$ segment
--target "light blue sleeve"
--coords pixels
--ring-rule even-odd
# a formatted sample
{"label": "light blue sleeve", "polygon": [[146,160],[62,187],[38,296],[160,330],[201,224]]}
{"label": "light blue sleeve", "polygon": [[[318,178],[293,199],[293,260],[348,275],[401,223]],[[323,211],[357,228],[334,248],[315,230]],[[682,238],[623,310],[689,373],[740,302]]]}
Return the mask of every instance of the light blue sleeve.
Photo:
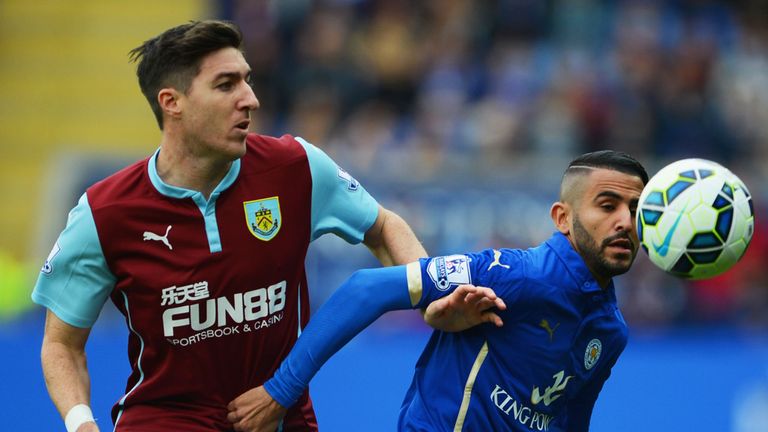
{"label": "light blue sleeve", "polygon": [[365,233],[374,223],[378,215],[378,204],[372,196],[364,189],[361,184],[340,167],[320,149],[300,137],[295,138],[304,148],[308,158],[312,179],[311,240],[314,240],[327,233],[334,233],[348,242],[355,244],[362,241]]}
{"label": "light blue sleeve", "polygon": [[93,217],[86,194],[83,194],[78,203],[70,212],[66,226],[57,240],[40,273],[32,295],[32,301],[49,309],[59,318],[70,325],[83,328],[91,327],[95,322],[107,298],[115,285],[116,279],[108,268],[102,251]]}

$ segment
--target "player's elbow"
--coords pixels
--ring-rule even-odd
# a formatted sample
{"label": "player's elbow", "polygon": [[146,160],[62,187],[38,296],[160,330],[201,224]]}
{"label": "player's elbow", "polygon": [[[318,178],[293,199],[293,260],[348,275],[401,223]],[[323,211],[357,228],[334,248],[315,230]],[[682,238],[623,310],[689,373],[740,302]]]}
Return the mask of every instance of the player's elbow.
{"label": "player's elbow", "polygon": [[376,292],[376,269],[362,269],[354,272],[348,279],[344,286],[350,301],[359,307],[369,309],[381,309],[386,306],[380,301],[383,300]]}
{"label": "player's elbow", "polygon": [[358,307],[373,311],[380,315],[388,311],[400,309],[409,309],[411,305],[405,280],[405,266],[358,270],[353,273],[345,284],[346,294],[353,303]]}
{"label": "player's elbow", "polygon": [[348,287],[352,291],[351,295],[356,295],[358,299],[363,300],[373,294],[368,291],[372,291],[374,285],[375,273],[375,269],[362,269],[354,272],[347,280],[344,285]]}

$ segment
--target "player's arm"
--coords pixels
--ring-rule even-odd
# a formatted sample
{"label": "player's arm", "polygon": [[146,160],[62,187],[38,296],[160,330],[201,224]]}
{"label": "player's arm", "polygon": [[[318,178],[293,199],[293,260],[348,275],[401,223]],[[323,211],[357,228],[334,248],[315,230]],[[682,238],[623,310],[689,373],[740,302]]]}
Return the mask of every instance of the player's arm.
{"label": "player's arm", "polygon": [[[379,205],[376,201],[355,178],[341,168],[320,149],[303,139],[296,137],[297,141],[305,148],[313,181],[312,185],[311,220],[311,241],[327,233],[333,233],[351,243],[355,244],[362,241],[384,266],[406,264],[428,255],[408,224],[397,214]],[[464,302],[444,302],[440,310],[444,313],[432,317],[427,323],[438,330],[453,331],[468,328],[463,324],[473,319],[462,316],[471,312],[464,308],[454,308]]]}
{"label": "player's arm", "polygon": [[78,431],[82,432],[98,430],[88,406],[90,383],[86,363],[84,347],[90,331],[115,283],[115,277],[109,270],[104,257],[86,194],[82,195],[75,209],[70,212],[66,226],[56,242],[41,271],[31,297],[33,301],[47,309],[45,332],[41,352],[43,372],[51,399],[65,420],[68,432]]}
{"label": "player's arm", "polygon": [[90,380],[87,368],[86,356],[84,348],[90,332],[90,328],[80,328],[72,326],[61,320],[49,310],[46,316],[46,321],[41,353],[42,368],[49,395],[65,422],[68,432],[93,432],[99,430],[90,411]]}
{"label": "player's arm", "polygon": [[[407,223],[398,214],[379,206],[379,215],[373,226],[366,232],[364,243],[379,260],[385,266],[402,264],[413,261],[421,257],[426,257],[427,253]],[[472,327],[484,321],[485,316],[477,312],[492,307],[491,300],[466,287],[456,290],[447,296],[431,303],[427,309],[420,310],[426,323],[437,330],[452,332],[461,331]],[[495,325],[502,325],[501,319],[495,315]]]}
{"label": "player's arm", "polygon": [[[235,425],[235,430],[273,430],[288,407],[292,406],[308,385],[310,380],[327,360],[357,334],[387,311],[420,307],[423,300],[420,263],[416,262],[409,265],[357,271],[337,290],[312,318],[288,356],[273,377],[261,387],[250,390],[230,403],[228,419]],[[474,299],[490,298],[492,307],[505,308],[504,304],[490,289],[471,286],[464,286],[460,288],[468,293],[481,293]],[[487,308],[477,313],[485,321],[494,321],[498,316]],[[476,305],[484,307],[489,303],[477,301]]]}
{"label": "player's arm", "polygon": [[355,178],[341,168],[325,152],[298,136],[296,140],[304,147],[307,156],[312,177],[311,228],[311,241],[327,233],[332,233],[353,244],[363,242],[384,265],[403,265],[428,255],[407,223],[397,214],[380,206],[377,202]]}
{"label": "player's arm", "polygon": [[427,256],[427,253],[408,224],[397,214],[379,205],[378,214],[375,222],[366,232],[363,242],[382,264],[386,266],[405,264]]}

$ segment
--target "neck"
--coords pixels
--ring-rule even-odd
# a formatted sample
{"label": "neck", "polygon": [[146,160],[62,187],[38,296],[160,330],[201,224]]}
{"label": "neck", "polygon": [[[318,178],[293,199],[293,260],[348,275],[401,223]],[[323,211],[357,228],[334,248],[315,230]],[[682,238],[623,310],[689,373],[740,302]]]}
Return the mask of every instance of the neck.
{"label": "neck", "polygon": [[591,274],[602,290],[606,290],[611,281],[611,277],[605,277],[598,274],[593,267],[593,263],[586,259],[585,256],[579,248],[571,233],[565,234],[572,247],[582,258],[585,264],[589,270]]}
{"label": "neck", "polygon": [[594,272],[592,272],[593,276],[603,291],[607,289],[609,284],[611,280],[611,278],[603,278],[596,276]]}
{"label": "neck", "polygon": [[158,175],[166,184],[200,192],[207,199],[228,172],[232,164],[232,160],[225,160],[211,156],[205,156],[197,155],[190,151],[188,146],[182,145],[177,141],[168,140],[164,138],[161,144],[161,150],[157,158],[156,166]]}

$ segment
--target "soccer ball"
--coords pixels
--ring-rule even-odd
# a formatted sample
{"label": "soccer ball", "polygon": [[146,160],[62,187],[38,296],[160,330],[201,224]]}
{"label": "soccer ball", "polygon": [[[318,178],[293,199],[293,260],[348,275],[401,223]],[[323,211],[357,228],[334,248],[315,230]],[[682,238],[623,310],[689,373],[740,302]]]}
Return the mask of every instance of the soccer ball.
{"label": "soccer ball", "polygon": [[701,279],[713,277],[731,268],[743,255],[751,240],[754,229],[754,212],[751,196],[743,182],[726,168],[714,162],[702,159],[683,159],[667,165],[651,178],[641,193],[637,214],[637,227],[640,243],[654,264],[673,275],[689,279]]}

